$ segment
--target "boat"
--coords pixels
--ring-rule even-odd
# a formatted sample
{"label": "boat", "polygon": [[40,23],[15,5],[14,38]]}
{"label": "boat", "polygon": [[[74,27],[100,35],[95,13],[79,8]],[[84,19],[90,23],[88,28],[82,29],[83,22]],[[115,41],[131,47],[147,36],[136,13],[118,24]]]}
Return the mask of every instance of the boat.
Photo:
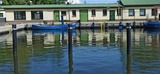
{"label": "boat", "polygon": [[144,23],[144,28],[160,28],[160,22],[158,21],[148,21]]}
{"label": "boat", "polygon": [[[68,29],[68,24],[60,25],[62,24],[56,25],[44,25],[36,24],[32,24],[32,29],[35,30],[63,30]],[[76,24],[78,23],[75,22],[71,24],[73,29],[76,28]]]}

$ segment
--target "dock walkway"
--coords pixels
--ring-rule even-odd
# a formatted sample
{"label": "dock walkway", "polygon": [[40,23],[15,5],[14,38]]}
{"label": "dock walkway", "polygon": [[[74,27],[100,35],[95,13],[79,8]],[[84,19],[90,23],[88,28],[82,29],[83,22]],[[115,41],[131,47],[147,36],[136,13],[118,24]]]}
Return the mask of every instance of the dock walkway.
{"label": "dock walkway", "polygon": [[[12,24],[0,23],[0,34],[6,33],[10,31],[11,29],[12,31]],[[43,24],[41,23],[13,23],[17,25],[17,30],[21,30],[27,28],[31,28],[31,25],[34,24]],[[95,24],[95,26],[99,26],[100,28],[101,24],[106,24],[107,22],[107,26],[118,26],[119,25],[119,21],[110,21],[106,22],[94,22]],[[82,26],[81,24],[81,27],[90,27],[93,22],[81,22]],[[142,26],[143,22],[146,22],[144,21],[136,21],[135,27],[136,26]],[[122,23],[125,27],[126,25],[126,23],[131,23],[131,25],[133,25],[133,21],[122,21]],[[61,22],[54,22],[54,24],[61,24]]]}

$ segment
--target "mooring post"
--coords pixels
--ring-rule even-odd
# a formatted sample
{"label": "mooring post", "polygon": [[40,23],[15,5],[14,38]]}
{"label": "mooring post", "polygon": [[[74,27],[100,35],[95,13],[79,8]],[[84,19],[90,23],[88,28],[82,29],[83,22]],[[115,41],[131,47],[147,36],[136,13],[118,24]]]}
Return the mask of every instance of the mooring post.
{"label": "mooring post", "polygon": [[69,61],[68,59],[69,65],[69,74],[72,74],[73,69],[72,66],[73,62],[72,57],[72,27],[70,23],[68,25],[68,57]]}
{"label": "mooring post", "polygon": [[12,33],[13,45],[13,52],[16,53],[17,51],[17,34],[16,30],[17,32],[16,25],[17,24],[13,24],[12,27]]}
{"label": "mooring post", "polygon": [[131,23],[127,23],[126,27],[127,31],[127,60],[126,58],[127,62],[126,66],[127,74],[131,74]]}
{"label": "mooring post", "polygon": [[13,47],[13,52],[14,66],[14,73],[17,74],[18,74],[18,64],[17,51],[17,34],[16,30],[17,32],[16,25],[17,24],[12,24],[12,33]]}
{"label": "mooring post", "polygon": [[119,31],[123,30],[123,25],[121,21],[118,26]]}
{"label": "mooring post", "polygon": [[108,23],[105,23],[105,32],[107,32],[109,27],[108,28]]}
{"label": "mooring post", "polygon": [[61,16],[61,22],[63,26],[64,24],[64,19],[62,14]]}
{"label": "mooring post", "polygon": [[79,29],[81,29],[81,20],[78,20],[79,25]]}
{"label": "mooring post", "polygon": [[137,27],[136,26],[136,22],[134,20],[133,24],[133,28]]}
{"label": "mooring post", "polygon": [[95,28],[95,24],[94,21],[91,25],[91,29],[94,29]]}
{"label": "mooring post", "polygon": [[71,24],[68,24],[68,52],[71,53],[72,53],[72,28]]}
{"label": "mooring post", "polygon": [[127,54],[129,54],[131,49],[131,23],[127,23],[126,27],[127,31]]}

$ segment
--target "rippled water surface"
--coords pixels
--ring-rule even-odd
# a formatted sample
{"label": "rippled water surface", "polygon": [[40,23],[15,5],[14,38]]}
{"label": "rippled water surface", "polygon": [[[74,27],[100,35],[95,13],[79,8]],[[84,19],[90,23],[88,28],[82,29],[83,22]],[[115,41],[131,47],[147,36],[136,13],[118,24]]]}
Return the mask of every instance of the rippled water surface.
{"label": "rippled water surface", "polygon": [[[126,30],[120,31],[119,31],[115,29],[111,29],[106,31],[100,30],[90,31],[92,30],[74,30],[72,33],[73,45],[72,43],[73,48],[71,53],[68,52],[68,36],[67,31],[60,31],[54,30],[50,32],[38,30],[38,31],[32,30],[34,31],[23,31],[17,32],[17,52],[13,53],[12,40],[12,35],[1,35],[0,38],[1,38],[0,45],[0,74],[159,74],[160,72],[160,33],[156,31],[145,31],[142,29],[138,29],[132,30],[131,37],[132,40],[131,45],[132,47],[129,54],[127,54],[127,51],[126,46],[127,48],[126,39]],[[6,37],[8,39],[2,39]]]}

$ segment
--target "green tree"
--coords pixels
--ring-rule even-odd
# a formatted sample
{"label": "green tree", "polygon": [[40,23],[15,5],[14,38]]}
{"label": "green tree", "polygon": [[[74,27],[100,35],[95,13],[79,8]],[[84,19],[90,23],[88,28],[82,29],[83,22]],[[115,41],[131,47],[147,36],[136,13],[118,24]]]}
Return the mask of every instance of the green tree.
{"label": "green tree", "polygon": [[3,3],[1,4],[5,5],[9,5],[9,4],[8,0],[2,0]]}

